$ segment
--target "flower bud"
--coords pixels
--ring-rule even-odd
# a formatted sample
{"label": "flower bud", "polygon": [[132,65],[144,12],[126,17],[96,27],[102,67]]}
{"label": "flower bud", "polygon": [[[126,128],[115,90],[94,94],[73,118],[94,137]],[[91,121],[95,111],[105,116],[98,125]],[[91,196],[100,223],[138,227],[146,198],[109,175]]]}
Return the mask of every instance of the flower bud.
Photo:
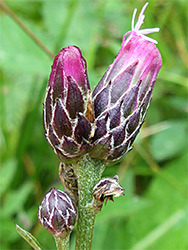
{"label": "flower bud", "polygon": [[67,48],[63,48],[56,56],[53,64],[46,96],[44,106],[43,118],[44,122],[45,133],[47,140],[62,162],[70,162],[74,159],[78,158],[87,151],[88,145],[88,141],[90,136],[91,130],[90,120],[94,119],[93,118],[90,96],[90,90],[86,67],[86,62],[78,48],[74,46],[68,46]]}
{"label": "flower bud", "polygon": [[[91,156],[99,159],[105,159],[109,161],[116,161],[120,159],[128,152],[132,149],[131,146],[137,135],[144,121],[145,115],[150,103],[151,95],[155,82],[157,76],[162,64],[161,55],[154,43],[158,43],[156,41],[144,35],[154,32],[158,32],[159,28],[139,30],[144,18],[144,11],[148,3],[143,8],[139,16],[137,23],[134,28],[134,20],[136,12],[134,10],[132,25],[132,31],[125,34],[120,51],[113,63],[108,69],[92,93],[94,112],[94,116],[96,124],[96,129],[92,141],[93,147],[90,153]],[[126,39],[125,39],[128,34],[131,35]]]}
{"label": "flower bud", "polygon": [[52,188],[44,197],[40,206],[39,205],[38,216],[39,220],[42,225],[47,231],[55,236],[65,238],[73,229],[77,219],[77,211],[71,197],[63,191]]}
{"label": "flower bud", "polygon": [[116,175],[112,178],[104,178],[99,181],[95,186],[93,190],[94,190],[93,193],[94,197],[97,201],[101,201],[103,203],[105,199],[106,199],[105,205],[108,199],[109,200],[113,201],[113,194],[115,197],[119,197],[120,195],[124,195],[124,190],[118,183],[118,175]]}

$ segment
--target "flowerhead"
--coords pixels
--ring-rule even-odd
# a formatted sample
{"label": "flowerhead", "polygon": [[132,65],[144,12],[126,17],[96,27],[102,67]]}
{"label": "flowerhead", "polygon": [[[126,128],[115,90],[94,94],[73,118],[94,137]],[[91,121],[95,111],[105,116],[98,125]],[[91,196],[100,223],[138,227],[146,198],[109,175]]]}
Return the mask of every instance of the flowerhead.
{"label": "flowerhead", "polygon": [[[110,161],[115,161],[121,159],[125,154],[131,150],[131,146],[137,135],[144,120],[150,101],[153,88],[162,62],[160,53],[155,45],[156,41],[144,35],[147,34],[159,31],[158,28],[142,30],[138,30],[145,19],[143,14],[148,3],[146,3],[139,16],[138,21],[134,27],[134,21],[136,9],[133,14],[132,30],[124,35],[121,48],[113,63],[109,67],[99,83],[94,90],[92,94],[94,111],[94,116],[96,124],[96,130],[93,139],[93,151],[90,152],[92,156],[100,159],[104,158]],[[128,34],[130,36],[126,38]]]}
{"label": "flowerhead", "polygon": [[88,142],[91,130],[91,125],[89,120],[92,119],[92,115],[89,110],[90,98],[90,90],[86,67],[86,62],[78,48],[74,46],[69,46],[60,51],[55,58],[50,76],[47,92],[44,104],[44,123],[45,133],[47,140],[61,161],[69,162],[78,158],[86,152],[88,147]]}
{"label": "flowerhead", "polygon": [[157,41],[146,36],[147,34],[159,31],[159,28],[146,29],[140,30],[142,24],[144,19],[144,12],[148,4],[146,2],[138,18],[138,22],[134,26],[134,21],[137,9],[134,10],[131,26],[132,30],[126,33],[123,38],[121,48],[113,63],[108,68],[101,80],[93,91],[91,96],[85,61],[78,48],[70,46],[60,51],[56,57],[53,65],[44,106],[44,125],[47,139],[50,144],[58,156],[62,161],[69,162],[80,159],[84,154],[89,153],[91,157],[112,162],[119,160],[132,149],[132,145],[144,121],[145,116],[150,103],[152,91],[159,71],[162,64],[161,56],[159,51],[156,46]]}

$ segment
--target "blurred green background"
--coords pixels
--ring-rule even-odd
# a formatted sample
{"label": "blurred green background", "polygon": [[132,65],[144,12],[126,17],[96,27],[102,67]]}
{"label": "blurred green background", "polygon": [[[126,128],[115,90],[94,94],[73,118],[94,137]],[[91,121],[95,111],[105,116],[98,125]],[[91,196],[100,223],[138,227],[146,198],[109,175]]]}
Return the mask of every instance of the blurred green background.
{"label": "blurred green background", "polygon": [[[121,184],[125,189],[126,197],[115,198],[115,202],[109,202],[97,216],[93,244],[93,250],[123,250],[127,249],[136,250],[151,249],[160,250],[181,250],[188,249],[187,203],[187,156],[188,142],[186,122],[188,108],[186,100],[187,96],[188,82],[186,78],[188,63],[188,52],[186,47],[188,16],[188,5],[186,1],[180,0],[173,1],[153,0],[149,4],[145,12],[146,16],[143,28],[160,27],[161,31],[150,36],[159,42],[158,47],[162,55],[163,63],[153,94],[153,99],[143,127],[134,145],[134,149],[117,165],[106,168],[103,176],[119,175]],[[58,176],[58,167],[59,161],[45,139],[42,121],[42,113],[43,101],[53,59],[23,31],[23,29],[0,7],[0,71],[1,75],[0,104],[1,115],[0,144],[1,159],[0,180],[1,205],[0,212],[0,249],[30,249],[29,245],[16,233],[14,222],[32,233],[46,249],[55,249],[55,244],[52,236],[47,233],[40,225],[37,219],[37,210],[43,196],[51,187],[62,188]],[[65,1],[29,0],[10,0],[5,3],[48,49],[55,55],[61,48],[70,45],[76,45],[80,47],[83,54],[87,61],[90,84],[95,86],[120,49],[122,37],[130,28],[133,10],[137,7],[139,12],[146,1],[96,0]],[[71,238],[71,249],[74,249],[75,230]]]}

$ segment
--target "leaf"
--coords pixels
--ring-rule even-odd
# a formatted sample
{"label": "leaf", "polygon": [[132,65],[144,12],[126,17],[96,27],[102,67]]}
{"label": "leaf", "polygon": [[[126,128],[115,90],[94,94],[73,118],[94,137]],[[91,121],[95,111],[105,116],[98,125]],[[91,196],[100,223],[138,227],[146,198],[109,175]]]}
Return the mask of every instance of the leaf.
{"label": "leaf", "polygon": [[1,210],[1,214],[0,212],[1,217],[8,217],[14,214],[15,213],[20,211],[23,207],[26,200],[31,192],[32,192],[33,188],[33,183],[29,182],[23,184],[19,189],[9,192],[5,199],[4,205],[2,209]]}
{"label": "leaf", "polygon": [[151,136],[151,151],[154,158],[158,161],[163,161],[171,158],[174,157],[184,151],[187,146],[187,142],[186,137],[187,139],[186,123],[183,121],[170,121],[168,122],[169,128],[167,128],[167,129],[155,134]]}
{"label": "leaf", "polygon": [[[187,184],[187,170],[186,168],[187,156],[185,155],[179,159],[167,165],[165,169],[161,171],[160,175],[154,179],[145,195],[145,198],[151,200],[151,205],[144,210],[142,210],[131,217],[126,226],[127,231],[127,235],[125,240],[127,247],[141,249],[150,249],[148,250],[157,249],[185,249],[188,242],[187,238],[185,234],[187,223],[185,219],[187,212],[187,195],[183,191]],[[175,176],[176,182],[172,182]],[[134,231],[134,236],[130,233]]]}
{"label": "leaf", "polygon": [[10,160],[6,162],[1,166],[0,173],[1,178],[0,179],[0,195],[2,195],[7,189],[11,183],[12,179],[13,179],[16,169],[16,160],[14,159],[10,159]]}
{"label": "leaf", "polygon": [[[182,209],[180,209],[168,218],[163,223],[153,230],[145,237],[139,242],[131,248],[131,250],[144,249],[145,249],[151,245],[152,245],[152,243],[158,240],[164,234],[173,227],[175,226],[182,221],[183,221],[187,220],[188,210],[186,211]],[[175,246],[173,245],[172,245],[173,247]]]}
{"label": "leaf", "polygon": [[89,49],[90,51],[91,49],[92,57],[92,58],[96,56],[95,52],[95,48],[97,44],[97,38],[96,34],[98,33],[99,24],[96,20],[97,16],[97,10],[96,6],[94,2],[84,1],[79,1],[76,9],[74,15],[70,16],[69,18],[70,22],[67,24],[69,25],[67,31],[64,42],[65,46],[72,45],[77,45],[81,50],[83,54],[86,59],[88,65],[91,66],[90,63],[92,63],[94,59],[90,60]]}
{"label": "leaf", "polygon": [[[51,63],[51,60],[31,38],[9,17],[4,14],[1,18],[1,30],[2,34],[4,34],[1,38],[0,49],[0,53],[1,65],[2,68],[7,70],[12,73],[15,72],[24,73],[22,72],[29,73],[33,73],[41,75],[47,75],[49,71]],[[25,23],[27,21],[21,20]]]}
{"label": "leaf", "polygon": [[34,236],[30,233],[26,231],[20,227],[16,224],[15,225],[16,229],[19,234],[32,246],[35,250],[41,250],[42,248],[41,249],[40,245]]}
{"label": "leaf", "polygon": [[114,202],[113,203],[109,201],[106,206],[103,206],[102,210],[97,216],[96,220],[96,224],[104,223],[105,221],[107,222],[114,218],[131,216],[141,210],[143,210],[151,204],[149,201],[142,199],[141,199],[138,197],[131,197],[121,196],[123,197],[114,198]]}
{"label": "leaf", "polygon": [[[45,1],[43,2],[42,11],[43,19],[46,27],[48,31],[49,36],[53,37],[55,43],[56,39],[61,31],[62,28],[65,21],[66,15],[68,11],[69,3],[68,1]],[[71,16],[70,18],[72,18]]]}

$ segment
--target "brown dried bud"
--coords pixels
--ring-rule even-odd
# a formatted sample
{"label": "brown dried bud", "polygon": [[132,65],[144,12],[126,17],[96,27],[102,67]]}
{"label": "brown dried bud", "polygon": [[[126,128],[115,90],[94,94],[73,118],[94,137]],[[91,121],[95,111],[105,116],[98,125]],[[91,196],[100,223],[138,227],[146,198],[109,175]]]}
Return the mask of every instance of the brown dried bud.
{"label": "brown dried bud", "polygon": [[118,175],[116,175],[112,178],[113,177],[105,178],[102,179],[95,185],[93,194],[95,199],[102,202],[106,199],[105,206],[107,202],[107,200],[109,200],[113,201],[113,194],[115,197],[119,197],[120,195],[124,195],[124,189],[119,185],[118,180]]}

